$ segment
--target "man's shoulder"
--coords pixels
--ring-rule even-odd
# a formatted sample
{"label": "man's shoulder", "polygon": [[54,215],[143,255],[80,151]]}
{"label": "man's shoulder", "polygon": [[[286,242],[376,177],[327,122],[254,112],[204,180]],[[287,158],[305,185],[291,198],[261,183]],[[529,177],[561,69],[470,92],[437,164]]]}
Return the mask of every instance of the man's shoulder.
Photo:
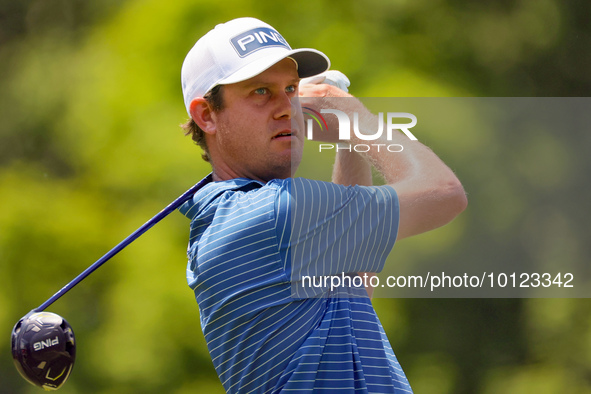
{"label": "man's shoulder", "polygon": [[245,178],[236,178],[222,181],[210,182],[198,191],[184,204],[178,209],[181,213],[191,219],[196,218],[212,208],[217,209],[220,204],[227,206],[236,204],[241,205],[247,201],[261,201],[267,198],[271,198],[277,193],[278,189],[285,188],[290,188],[287,185],[290,181],[278,179],[265,183],[261,181]]}
{"label": "man's shoulder", "polygon": [[375,195],[389,198],[396,195],[395,190],[389,185],[374,185],[370,186],[358,185],[344,185],[327,181],[308,179],[310,178],[291,178],[292,181],[290,187],[294,191],[293,195],[324,195],[329,198],[340,195],[347,198],[357,195]]}

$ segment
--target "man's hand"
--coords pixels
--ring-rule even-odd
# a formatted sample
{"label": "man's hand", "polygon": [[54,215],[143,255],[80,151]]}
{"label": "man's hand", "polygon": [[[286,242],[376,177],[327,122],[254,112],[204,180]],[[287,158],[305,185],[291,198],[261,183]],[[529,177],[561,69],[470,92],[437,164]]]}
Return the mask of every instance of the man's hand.
{"label": "man's hand", "polygon": [[[342,98],[347,97],[354,97],[334,86],[326,84],[306,84],[300,85],[299,92],[301,105],[304,112],[311,110],[320,113],[321,109],[332,108],[341,109],[338,105],[342,106],[343,102]],[[317,141],[330,142],[334,143],[339,142],[339,135],[338,120],[333,116],[326,116],[325,119],[329,130],[322,130],[314,123],[313,140]],[[333,98],[341,98],[340,103]]]}
{"label": "man's hand", "polygon": [[335,70],[330,70],[308,78],[303,78],[300,82],[300,86],[308,84],[326,84],[330,85],[335,86],[344,91],[344,92],[348,92],[348,87],[350,86],[350,82],[346,75],[339,71]]}
{"label": "man's hand", "polygon": [[[348,88],[350,85],[348,78],[341,72],[335,70],[331,70],[313,77],[301,79],[299,90],[300,102],[303,110],[310,109],[319,113],[323,109],[337,109],[347,113],[351,113],[356,112],[362,114],[366,113],[370,115],[368,111],[360,101],[348,93]],[[318,141],[335,143],[340,142],[338,134],[339,130],[338,125],[338,120],[334,115],[324,117],[329,130],[319,130],[314,123],[314,140]],[[349,98],[344,101],[343,98]]]}

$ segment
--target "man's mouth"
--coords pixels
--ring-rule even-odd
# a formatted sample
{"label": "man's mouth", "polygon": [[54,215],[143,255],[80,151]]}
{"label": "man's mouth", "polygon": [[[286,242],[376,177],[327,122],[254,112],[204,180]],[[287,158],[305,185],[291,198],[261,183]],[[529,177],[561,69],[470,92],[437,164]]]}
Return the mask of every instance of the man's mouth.
{"label": "man's mouth", "polygon": [[292,133],[288,131],[284,132],[279,133],[273,137],[274,139],[276,138],[291,137],[292,135]]}

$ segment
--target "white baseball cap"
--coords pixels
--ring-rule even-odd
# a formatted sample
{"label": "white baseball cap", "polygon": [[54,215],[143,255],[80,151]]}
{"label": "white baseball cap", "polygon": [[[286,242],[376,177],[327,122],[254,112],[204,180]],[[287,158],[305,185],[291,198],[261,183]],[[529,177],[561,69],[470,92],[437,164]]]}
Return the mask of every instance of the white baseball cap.
{"label": "white baseball cap", "polygon": [[190,116],[190,102],[197,97],[202,97],[217,85],[234,83],[243,81],[253,77],[266,70],[284,58],[290,57],[296,62],[300,78],[310,77],[328,70],[330,66],[330,61],[326,55],[319,51],[307,48],[293,50],[284,38],[271,26],[255,18],[238,18],[217,26],[199,39],[187,55],[182,66],[181,78],[184,100],[187,111]]}

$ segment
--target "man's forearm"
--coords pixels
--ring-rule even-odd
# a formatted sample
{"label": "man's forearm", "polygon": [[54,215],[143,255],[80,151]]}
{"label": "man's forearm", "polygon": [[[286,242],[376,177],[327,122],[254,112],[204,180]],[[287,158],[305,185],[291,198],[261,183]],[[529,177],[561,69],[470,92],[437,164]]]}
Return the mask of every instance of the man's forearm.
{"label": "man's forearm", "polygon": [[338,150],[336,154],[332,177],[333,183],[345,185],[351,185],[372,186],[372,179],[371,164],[363,157],[353,151],[349,151],[343,148]]}
{"label": "man's forearm", "polygon": [[[336,154],[334,167],[333,170],[332,181],[335,183],[349,186],[351,185],[372,186],[372,175],[371,166],[367,160],[356,152],[343,149],[339,149]],[[375,273],[367,272],[359,272],[358,274],[362,277],[365,275],[370,278],[376,275]],[[370,286],[366,286],[366,290],[370,299],[373,295],[374,288]]]}
{"label": "man's forearm", "polygon": [[[400,216],[400,227],[398,238],[402,238],[424,232],[442,226],[450,221],[466,207],[466,197],[461,184],[451,169],[430,149],[418,141],[410,139],[400,131],[393,131],[392,140],[382,142],[390,144],[400,144],[403,148],[402,152],[372,151],[362,154],[377,170],[396,191],[399,197],[401,209]],[[366,126],[368,130],[374,130],[377,118],[366,110],[362,124]],[[353,136],[352,143],[364,143],[359,137]]]}

